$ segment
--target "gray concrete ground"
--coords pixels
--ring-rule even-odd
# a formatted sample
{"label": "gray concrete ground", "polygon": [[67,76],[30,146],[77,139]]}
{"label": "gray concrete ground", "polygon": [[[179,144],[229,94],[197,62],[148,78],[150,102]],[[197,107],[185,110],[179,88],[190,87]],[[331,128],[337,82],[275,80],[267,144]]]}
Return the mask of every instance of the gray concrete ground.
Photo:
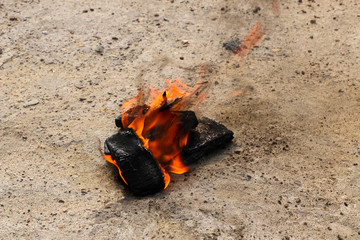
{"label": "gray concrete ground", "polygon": [[[151,1],[5,0],[0,3],[0,121],[1,125],[0,152],[0,239],[360,239],[360,233],[360,102],[359,87],[360,5],[356,0],[330,1],[217,0],[191,1],[167,0]],[[172,181],[166,190],[153,196],[136,198],[121,184],[114,168],[103,159],[98,149],[106,137],[116,132],[113,120],[120,112],[119,104],[136,95],[138,87],[144,82],[163,88],[165,79],[179,78],[193,86],[199,76],[199,65],[207,66],[205,77],[211,84],[208,100],[198,109],[199,116],[208,116],[224,124],[236,133],[232,145],[205,158],[184,175],[172,175]],[[257,22],[261,22],[267,33],[248,56],[241,58],[224,49],[222,43],[238,38],[243,39]],[[239,89],[247,89],[244,93],[231,98],[230,94]]]}

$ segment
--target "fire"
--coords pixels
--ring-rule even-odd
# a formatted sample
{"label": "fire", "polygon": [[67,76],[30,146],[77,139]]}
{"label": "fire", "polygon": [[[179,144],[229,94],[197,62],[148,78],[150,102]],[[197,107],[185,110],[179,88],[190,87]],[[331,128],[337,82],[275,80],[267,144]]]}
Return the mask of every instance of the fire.
{"label": "fire", "polygon": [[278,17],[280,14],[278,6],[278,4],[277,0],[273,0],[272,5],[273,12],[276,17]]}
{"label": "fire", "polygon": [[122,179],[125,183],[126,185],[127,183],[123,176],[122,175],[121,169],[120,169],[115,160],[112,159],[111,155],[107,155],[103,154],[104,159],[113,164],[118,168],[119,172],[120,175]]}
{"label": "fire", "polygon": [[234,97],[244,92],[244,91],[245,90],[241,89],[237,91],[232,93],[230,96],[230,97]]}
{"label": "fire", "polygon": [[252,48],[256,46],[257,42],[259,42],[262,38],[264,36],[265,32],[260,23],[257,23],[250,33],[244,40],[242,44],[232,51],[236,54],[240,56],[245,56],[249,53]]}
{"label": "fire", "polygon": [[[180,154],[182,150],[186,145],[188,140],[189,132],[191,128],[186,121],[186,117],[184,117],[184,111],[188,108],[198,103],[206,97],[201,93],[205,88],[205,82],[202,82],[200,77],[199,82],[193,87],[188,86],[178,79],[173,82],[166,80],[168,86],[163,90],[149,88],[145,90],[140,90],[137,96],[122,105],[122,117],[121,119],[124,130],[129,129],[133,129],[142,142],[145,148],[149,150],[157,161],[164,175],[165,189],[171,180],[168,172],[179,174],[187,172],[188,168],[183,162]],[[114,160],[106,158],[105,159],[117,166]],[[121,176],[120,168],[119,172]]]}

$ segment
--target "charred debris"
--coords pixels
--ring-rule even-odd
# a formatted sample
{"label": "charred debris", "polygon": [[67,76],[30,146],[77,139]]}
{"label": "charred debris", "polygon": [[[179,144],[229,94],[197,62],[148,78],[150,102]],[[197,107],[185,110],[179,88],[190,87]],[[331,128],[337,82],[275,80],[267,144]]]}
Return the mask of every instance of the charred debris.
{"label": "charred debris", "polygon": [[[116,126],[120,128],[119,132],[107,138],[104,145],[105,149],[104,153],[107,160],[118,167],[120,175],[132,193],[136,195],[143,196],[156,193],[167,187],[166,170],[166,165],[162,167],[149,150],[145,148],[142,142],[133,129],[124,129],[121,119],[121,115],[115,119]],[[184,132],[188,132],[188,140],[186,146],[182,148],[180,153],[183,163],[188,166],[196,162],[203,157],[228,143],[233,139],[233,132],[220,123],[205,117],[197,119],[193,111],[178,111],[173,114],[180,116],[176,124],[180,125]],[[150,141],[158,137],[163,134],[161,126],[149,136]]]}

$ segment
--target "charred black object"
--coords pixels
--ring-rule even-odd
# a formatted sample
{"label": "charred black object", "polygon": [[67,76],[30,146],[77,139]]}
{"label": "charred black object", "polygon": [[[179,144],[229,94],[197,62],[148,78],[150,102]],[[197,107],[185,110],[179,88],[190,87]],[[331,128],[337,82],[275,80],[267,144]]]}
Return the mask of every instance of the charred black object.
{"label": "charred black object", "polygon": [[122,176],[128,185],[128,186],[133,193],[137,195],[148,195],[160,191],[165,188],[164,176],[157,162],[150,153],[143,145],[141,141],[132,129],[128,130],[120,131],[118,133],[106,139],[105,144],[105,149],[104,153],[111,155],[112,159],[115,160],[118,166],[121,170]]}
{"label": "charred black object", "polygon": [[236,39],[226,42],[223,43],[223,46],[226,50],[235,51],[236,48],[241,45],[241,41],[239,39]]}
{"label": "charred black object", "polygon": [[[121,130],[116,134],[106,139],[105,144],[105,154],[110,156],[116,162],[121,171],[121,175],[126,182],[130,190],[136,195],[147,195],[155,193],[165,188],[164,175],[157,161],[147,149],[143,145],[141,141],[133,130],[122,130],[121,115],[115,119],[115,123]],[[181,124],[184,128],[184,131],[190,131],[187,145],[183,149],[181,153],[184,164],[189,165],[197,161],[207,154],[230,142],[233,138],[233,132],[221,124],[208,118],[202,118],[198,121],[194,112],[190,111],[179,112]]]}
{"label": "charred black object", "polygon": [[233,139],[233,132],[225,127],[225,126],[215,121],[205,117],[204,117],[199,120],[199,123],[196,129],[190,131],[188,142],[186,146],[182,151],[182,158],[185,164],[189,165],[195,162],[207,154],[215,150],[229,142]]}

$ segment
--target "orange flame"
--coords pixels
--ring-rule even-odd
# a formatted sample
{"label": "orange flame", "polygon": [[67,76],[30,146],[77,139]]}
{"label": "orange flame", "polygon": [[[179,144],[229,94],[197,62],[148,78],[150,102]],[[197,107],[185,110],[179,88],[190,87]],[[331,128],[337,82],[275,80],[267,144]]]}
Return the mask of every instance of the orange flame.
{"label": "orange flame", "polygon": [[127,185],[128,185],[125,179],[123,178],[122,173],[120,167],[117,165],[116,161],[112,159],[111,155],[107,155],[103,154],[104,159],[113,164],[118,168],[119,172],[120,175],[122,179],[125,183]]}
{"label": "orange flame", "polygon": [[265,33],[261,26],[260,27],[260,23],[257,23],[250,33],[245,39],[242,44],[232,51],[236,54],[241,56],[245,56],[249,53],[252,48],[256,46],[257,42],[259,42],[264,35]]}
{"label": "orange flame", "polygon": [[[122,124],[124,129],[133,129],[144,145],[152,154],[157,161],[164,174],[165,189],[170,181],[170,177],[167,171],[180,174],[188,171],[188,167],[183,163],[180,152],[186,146],[190,129],[184,126],[184,121],[182,121],[180,112],[194,104],[198,104],[201,100],[205,98],[202,92],[205,88],[205,82],[201,82],[201,77],[199,81],[194,87],[188,86],[178,79],[172,83],[166,79],[168,87],[163,90],[149,88],[149,92],[140,91],[136,97],[127,102],[122,105]],[[149,103],[145,104],[148,95]],[[120,175],[122,174],[119,168]]]}
{"label": "orange flame", "polygon": [[231,95],[230,93],[230,97],[234,97],[244,92],[244,91],[245,90],[241,89],[237,91],[232,93]]}
{"label": "orange flame", "polygon": [[277,0],[273,0],[272,5],[273,12],[276,17],[278,17],[280,14],[278,6],[278,4]]}

